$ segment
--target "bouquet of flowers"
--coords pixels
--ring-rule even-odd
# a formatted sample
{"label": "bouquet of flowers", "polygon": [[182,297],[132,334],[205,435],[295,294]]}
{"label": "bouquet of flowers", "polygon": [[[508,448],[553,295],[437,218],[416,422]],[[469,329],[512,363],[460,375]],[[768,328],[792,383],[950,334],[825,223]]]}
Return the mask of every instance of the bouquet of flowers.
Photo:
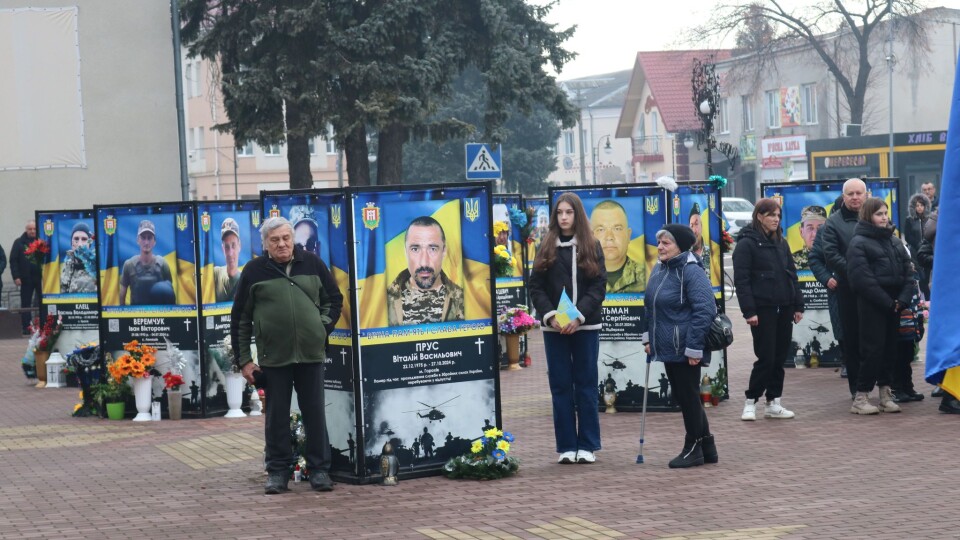
{"label": "bouquet of flowers", "polygon": [[152,368],[156,362],[155,354],[157,350],[147,345],[141,345],[135,340],[124,345],[125,354],[109,364],[107,368],[110,375],[117,383],[124,383],[129,377],[138,378],[146,378],[158,373],[154,373]]}
{"label": "bouquet of flowers", "polygon": [[500,334],[524,334],[531,330],[539,327],[540,323],[529,314],[527,306],[523,305],[519,305],[511,308],[503,308],[498,315],[498,330]]}
{"label": "bouquet of flowers", "polygon": [[165,389],[176,391],[180,391],[180,386],[185,384],[183,377],[179,374],[175,374],[171,372],[168,372],[162,375],[165,385]]}
{"label": "bouquet of flowers", "polygon": [[494,428],[484,432],[484,436],[473,442],[470,452],[450,459],[446,463],[443,469],[446,476],[450,478],[466,478],[484,480],[502,478],[516,473],[519,469],[519,460],[507,455],[515,439],[511,433]]}
{"label": "bouquet of flowers", "polygon": [[37,239],[30,243],[24,252],[24,253],[31,263],[38,266],[44,263],[47,255],[50,253],[50,248],[48,243],[41,239]]}
{"label": "bouquet of flowers", "polygon": [[535,242],[534,233],[536,229],[536,209],[532,206],[527,206],[524,212],[526,223],[521,228],[521,235],[526,243],[530,244]]}
{"label": "bouquet of flowers", "polygon": [[720,243],[721,253],[727,253],[732,251],[734,244],[734,240],[731,234],[726,230],[721,230]]}
{"label": "bouquet of flowers", "polygon": [[494,251],[493,262],[495,277],[509,277],[513,275],[513,269],[515,265],[515,260],[505,246],[501,245],[496,245]]}
{"label": "bouquet of flowers", "polygon": [[527,224],[529,220],[528,216],[525,211],[521,210],[516,207],[510,207],[509,212],[510,220],[514,227],[522,231]]}
{"label": "bouquet of flowers", "polygon": [[[105,356],[108,363],[107,369],[110,376],[104,381],[91,386],[91,395],[102,411],[104,404],[109,403],[124,402],[132,392],[131,388],[126,382],[130,375],[126,373],[127,368],[121,366],[120,359],[114,360],[109,352]],[[124,355],[125,358],[130,355]]]}
{"label": "bouquet of flowers", "polygon": [[48,315],[43,325],[41,327],[39,318],[34,319],[29,330],[36,338],[35,350],[42,352],[51,352],[62,330],[62,318]]}

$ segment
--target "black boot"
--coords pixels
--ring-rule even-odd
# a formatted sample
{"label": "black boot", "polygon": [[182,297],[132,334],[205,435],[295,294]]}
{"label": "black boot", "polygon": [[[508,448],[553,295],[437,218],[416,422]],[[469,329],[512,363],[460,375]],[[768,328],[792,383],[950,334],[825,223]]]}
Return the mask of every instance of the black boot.
{"label": "black boot", "polygon": [[939,406],[939,411],[950,414],[960,414],[960,401],[959,401],[951,395],[949,393],[945,393]]}
{"label": "black boot", "polygon": [[718,463],[719,459],[714,437],[711,433],[710,435],[705,436],[701,439],[702,447],[702,452],[704,460],[704,463],[710,464],[714,464]]}
{"label": "black boot", "polygon": [[704,464],[704,458],[701,439],[694,439],[686,437],[683,449],[679,455],[669,462],[669,468],[685,468],[702,465]]}

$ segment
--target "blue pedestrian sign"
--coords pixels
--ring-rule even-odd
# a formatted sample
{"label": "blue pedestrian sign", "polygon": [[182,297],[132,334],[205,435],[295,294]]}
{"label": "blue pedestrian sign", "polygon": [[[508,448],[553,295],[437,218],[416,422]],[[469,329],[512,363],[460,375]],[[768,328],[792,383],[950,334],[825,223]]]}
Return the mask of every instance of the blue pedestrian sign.
{"label": "blue pedestrian sign", "polygon": [[482,143],[467,143],[465,155],[466,177],[467,180],[479,180],[502,179],[502,145],[495,145],[495,150],[491,149],[493,145]]}

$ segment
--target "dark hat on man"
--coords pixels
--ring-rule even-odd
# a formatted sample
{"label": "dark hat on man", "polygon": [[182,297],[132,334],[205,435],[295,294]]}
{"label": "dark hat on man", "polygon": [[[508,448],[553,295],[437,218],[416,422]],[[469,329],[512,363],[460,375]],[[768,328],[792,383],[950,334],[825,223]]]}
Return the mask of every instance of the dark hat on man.
{"label": "dark hat on man", "polygon": [[236,235],[238,239],[240,238],[239,233],[239,226],[237,222],[232,218],[227,217],[222,223],[221,232],[221,240],[227,236],[225,235],[232,234]]}
{"label": "dark hat on man", "polygon": [[89,236],[90,234],[90,227],[84,222],[77,222],[73,227],[71,232],[71,236],[79,231],[83,232]]}
{"label": "dark hat on man", "polygon": [[143,220],[139,223],[137,236],[139,237],[141,235],[145,232],[149,232],[155,236],[156,235],[155,230],[155,226],[153,222],[149,220]]}
{"label": "dark hat on man", "polygon": [[827,213],[824,207],[817,205],[811,205],[802,208],[801,213],[801,222],[814,221],[826,221],[827,217]]}
{"label": "dark hat on man", "polygon": [[696,237],[692,229],[685,225],[675,223],[664,225],[661,230],[670,235],[674,240],[681,252],[689,251],[696,242]]}
{"label": "dark hat on man", "polygon": [[701,208],[698,203],[695,202],[692,206],[690,212],[688,216],[688,219],[694,215],[699,215],[702,213]]}

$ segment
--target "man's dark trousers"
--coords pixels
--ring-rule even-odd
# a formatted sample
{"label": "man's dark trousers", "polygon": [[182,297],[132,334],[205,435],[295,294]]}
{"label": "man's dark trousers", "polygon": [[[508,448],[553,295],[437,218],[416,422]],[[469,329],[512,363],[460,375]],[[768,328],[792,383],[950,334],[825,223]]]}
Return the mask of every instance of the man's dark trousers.
{"label": "man's dark trousers", "polygon": [[306,437],[305,460],[309,472],[330,472],[331,457],[325,420],[324,395],[324,367],[322,362],[314,363],[297,363],[282,367],[262,367],[266,380],[264,388],[267,404],[265,430],[266,448],[266,468],[268,473],[286,473],[294,463],[290,432],[290,410],[292,389],[296,389]]}
{"label": "man's dark trousers", "polygon": [[[35,313],[28,308],[35,307],[39,307],[40,301],[40,281],[31,279],[21,279],[20,294],[20,307],[26,311],[21,311],[21,315],[22,329],[25,334],[28,330]],[[41,320],[40,325],[44,323]]]}

